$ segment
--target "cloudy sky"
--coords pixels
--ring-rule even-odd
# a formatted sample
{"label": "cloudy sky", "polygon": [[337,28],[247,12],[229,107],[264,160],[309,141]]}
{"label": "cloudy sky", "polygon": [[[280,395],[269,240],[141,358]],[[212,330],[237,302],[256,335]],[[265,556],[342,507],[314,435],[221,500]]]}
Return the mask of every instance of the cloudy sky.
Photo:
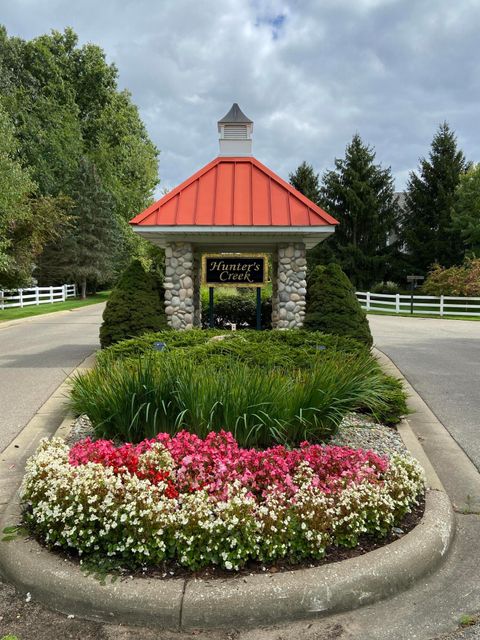
{"label": "cloudy sky", "polygon": [[0,0],[0,19],[10,34],[29,39],[51,30],[72,26],[82,42],[98,43],[119,69],[120,86],[130,89],[151,136],[161,152],[160,167],[161,187],[171,188],[216,156],[218,148],[216,124],[235,100],[254,122],[254,155],[285,178],[305,159],[320,173],[333,165],[334,157],[342,157],[346,145],[356,131],[376,149],[378,162],[392,167],[397,190],[403,190],[409,171],[417,167],[419,157],[426,154],[437,125],[445,119],[455,130],[468,159],[480,161],[480,58],[479,54],[480,0],[75,0]]}

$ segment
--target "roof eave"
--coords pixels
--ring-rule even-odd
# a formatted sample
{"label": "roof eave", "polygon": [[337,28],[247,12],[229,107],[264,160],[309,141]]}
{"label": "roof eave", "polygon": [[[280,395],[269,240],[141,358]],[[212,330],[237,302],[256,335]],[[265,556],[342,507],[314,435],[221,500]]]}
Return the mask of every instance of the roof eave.
{"label": "roof eave", "polygon": [[240,246],[247,243],[273,245],[286,241],[304,242],[307,249],[312,248],[334,233],[336,225],[302,226],[267,226],[263,227],[255,226],[190,226],[132,225],[133,231],[160,246],[164,246],[168,241],[187,241],[195,244],[212,243],[235,245]]}

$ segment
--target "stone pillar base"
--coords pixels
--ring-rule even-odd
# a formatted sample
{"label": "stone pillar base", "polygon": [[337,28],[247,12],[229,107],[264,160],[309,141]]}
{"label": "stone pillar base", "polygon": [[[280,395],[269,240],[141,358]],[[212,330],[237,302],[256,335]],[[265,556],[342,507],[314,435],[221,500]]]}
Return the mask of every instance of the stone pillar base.
{"label": "stone pillar base", "polygon": [[280,244],[278,250],[277,285],[276,300],[273,305],[277,319],[276,328],[283,329],[302,328],[305,315],[306,299],[306,251],[304,243]]}
{"label": "stone pillar base", "polygon": [[165,278],[164,282],[165,294],[165,310],[168,325],[173,328],[183,330],[192,328],[194,319],[193,286],[193,253],[191,243],[167,243],[165,251]]}

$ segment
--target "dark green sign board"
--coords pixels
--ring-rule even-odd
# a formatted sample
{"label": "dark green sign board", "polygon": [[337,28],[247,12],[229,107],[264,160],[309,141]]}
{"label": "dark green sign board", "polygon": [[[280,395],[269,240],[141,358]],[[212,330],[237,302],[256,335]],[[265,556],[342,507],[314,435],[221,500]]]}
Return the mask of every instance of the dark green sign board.
{"label": "dark green sign board", "polygon": [[259,287],[263,285],[267,282],[267,276],[268,264],[267,257],[263,255],[244,255],[238,256],[212,255],[203,255],[203,283],[212,286]]}

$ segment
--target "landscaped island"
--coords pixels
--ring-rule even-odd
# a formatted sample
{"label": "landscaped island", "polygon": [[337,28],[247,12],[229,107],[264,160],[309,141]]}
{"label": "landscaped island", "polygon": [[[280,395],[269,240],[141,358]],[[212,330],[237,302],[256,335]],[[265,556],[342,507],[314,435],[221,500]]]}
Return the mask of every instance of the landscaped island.
{"label": "landscaped island", "polygon": [[45,441],[28,464],[23,488],[24,518],[30,530],[48,545],[73,552],[95,563],[108,558],[121,567],[157,566],[170,562],[194,571],[211,565],[234,571],[253,561],[266,564],[284,560],[290,563],[319,560],[331,547],[354,547],[365,534],[382,539],[417,503],[424,489],[421,468],[408,456],[394,452],[390,455],[331,444],[343,418],[354,410],[374,420],[394,423],[405,410],[405,396],[398,382],[385,375],[366,347],[351,339],[307,331],[237,332],[199,331],[182,332],[166,331],[121,342],[100,353],[96,368],[73,381],[72,404],[78,414],[88,414],[93,434],[69,446],[62,440]]}

